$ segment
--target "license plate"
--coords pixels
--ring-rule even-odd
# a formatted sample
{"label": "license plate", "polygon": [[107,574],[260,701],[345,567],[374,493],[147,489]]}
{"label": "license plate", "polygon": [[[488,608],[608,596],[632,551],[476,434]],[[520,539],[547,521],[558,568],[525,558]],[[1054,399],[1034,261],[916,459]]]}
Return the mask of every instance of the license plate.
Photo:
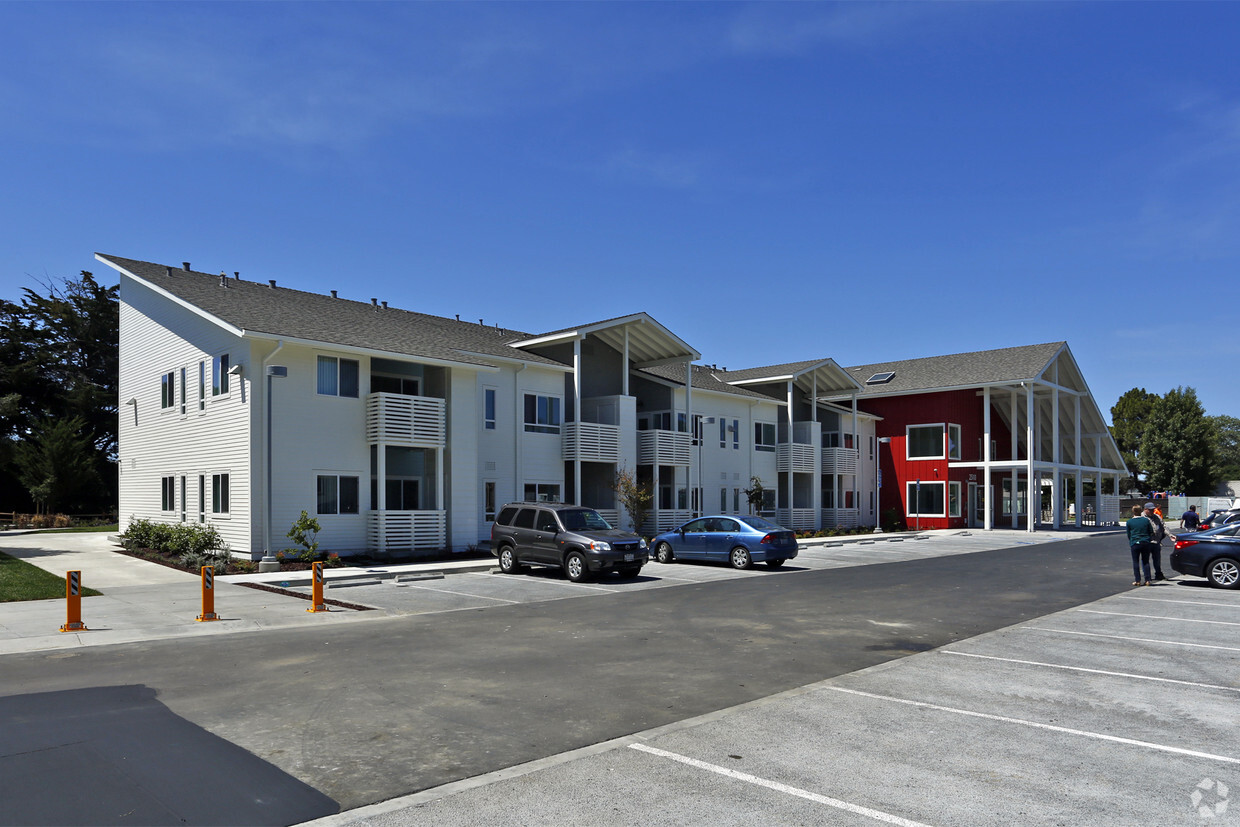
{"label": "license plate", "polygon": [[624,561],[629,562],[633,561],[635,559],[635,555],[632,553],[626,553],[624,556]]}

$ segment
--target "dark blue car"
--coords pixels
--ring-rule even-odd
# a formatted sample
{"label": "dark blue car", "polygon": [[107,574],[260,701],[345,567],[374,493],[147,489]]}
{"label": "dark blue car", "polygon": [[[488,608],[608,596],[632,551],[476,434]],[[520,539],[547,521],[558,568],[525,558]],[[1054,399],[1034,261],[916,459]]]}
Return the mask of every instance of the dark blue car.
{"label": "dark blue car", "polygon": [[676,529],[656,536],[652,542],[656,559],[661,563],[669,563],[676,559],[728,562],[737,569],[749,569],[754,562],[765,562],[770,568],[777,568],[798,555],[798,546],[793,532],[760,517],[736,515],[713,515],[694,519]]}
{"label": "dark blue car", "polygon": [[1230,589],[1240,588],[1240,522],[1233,522],[1211,530],[1176,535],[1176,542],[1169,561],[1171,568],[1182,574],[1206,577],[1213,586]]}

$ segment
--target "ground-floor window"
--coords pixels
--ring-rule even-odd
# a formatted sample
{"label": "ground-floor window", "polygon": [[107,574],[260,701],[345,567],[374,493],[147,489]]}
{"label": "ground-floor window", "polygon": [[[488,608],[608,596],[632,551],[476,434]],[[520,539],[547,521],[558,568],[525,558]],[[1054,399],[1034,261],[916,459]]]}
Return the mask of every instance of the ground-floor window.
{"label": "ground-floor window", "polygon": [[556,503],[561,501],[561,487],[559,484],[537,483],[532,484],[528,483],[524,485],[524,501],[529,502],[549,502]]}
{"label": "ground-floor window", "polygon": [[161,510],[165,512],[174,512],[176,507],[175,500],[175,476],[166,476],[161,478]]}
{"label": "ground-floor window", "polygon": [[908,482],[907,487],[908,516],[946,517],[945,506],[945,482]]}
{"label": "ground-floor window", "polygon": [[[1002,513],[1009,515],[1013,514],[1022,515],[1027,514],[1028,494],[1027,482],[1023,479],[1018,482],[1016,499],[1013,503],[1011,478],[1004,478],[1002,482]],[[1015,504],[1015,511],[1012,510]]]}
{"label": "ground-floor window", "polygon": [[496,482],[487,480],[484,484],[484,520],[487,522],[495,521],[497,505],[497,489]]}
{"label": "ground-floor window", "polygon": [[317,475],[317,513],[326,515],[335,514],[359,514],[360,507],[359,477],[342,475]]}
{"label": "ground-floor window", "polygon": [[212,474],[212,513],[216,515],[226,515],[230,513],[230,477],[228,473]]}
{"label": "ground-floor window", "polygon": [[960,517],[962,514],[961,491],[961,482],[948,482],[948,515],[951,517]]}

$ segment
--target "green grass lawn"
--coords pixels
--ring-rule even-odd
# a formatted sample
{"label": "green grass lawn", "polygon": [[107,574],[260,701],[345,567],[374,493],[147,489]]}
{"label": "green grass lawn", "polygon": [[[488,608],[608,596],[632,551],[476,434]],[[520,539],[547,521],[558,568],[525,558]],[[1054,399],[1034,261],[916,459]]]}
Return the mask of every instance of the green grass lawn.
{"label": "green grass lawn", "polygon": [[[17,558],[0,553],[0,602],[9,602],[64,598],[66,594],[65,577],[55,575]],[[96,596],[102,593],[94,589],[82,588],[82,596]]]}

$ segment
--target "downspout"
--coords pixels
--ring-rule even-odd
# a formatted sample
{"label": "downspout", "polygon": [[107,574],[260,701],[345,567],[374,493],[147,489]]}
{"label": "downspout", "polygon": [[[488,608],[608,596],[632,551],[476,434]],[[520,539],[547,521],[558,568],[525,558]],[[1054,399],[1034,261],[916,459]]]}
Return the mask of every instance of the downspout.
{"label": "downspout", "polygon": [[262,375],[265,379],[264,398],[265,427],[264,448],[264,506],[262,524],[263,535],[262,539],[263,557],[260,563],[260,571],[265,565],[268,570],[278,570],[278,564],[270,548],[270,542],[272,515],[272,379],[267,373],[268,366],[284,346],[283,340],[277,340],[277,346],[262,362]]}

